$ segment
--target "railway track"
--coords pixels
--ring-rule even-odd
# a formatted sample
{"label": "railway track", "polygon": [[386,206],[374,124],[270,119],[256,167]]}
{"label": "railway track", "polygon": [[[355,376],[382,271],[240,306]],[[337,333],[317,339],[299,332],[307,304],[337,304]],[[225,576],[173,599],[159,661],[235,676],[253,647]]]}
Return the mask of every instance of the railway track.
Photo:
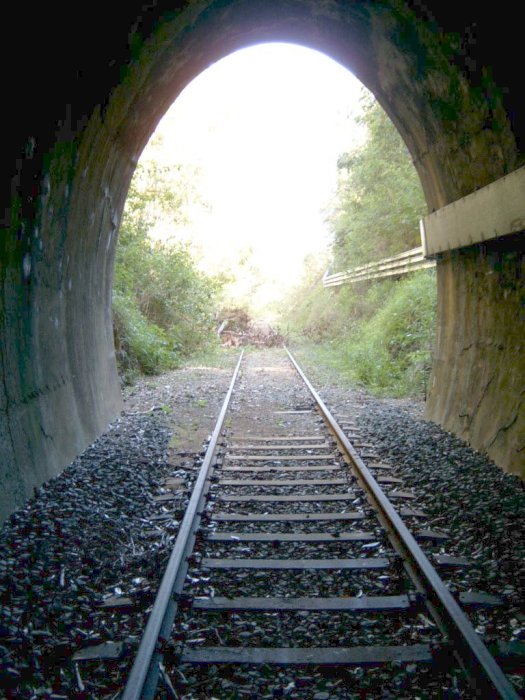
{"label": "railway track", "polygon": [[[410,505],[414,494],[404,488],[392,465],[382,463],[360,436],[349,417],[334,418],[291,355],[287,354],[298,375],[293,405],[267,404],[263,382],[256,388],[261,401],[248,403],[236,386],[243,362],[241,354],[200,471],[121,700],[155,698],[160,680],[167,697],[221,697],[209,687],[200,695],[185,695],[184,684],[190,668],[216,679],[218,668],[266,668],[290,669],[288,692],[304,687],[308,698],[309,681],[316,673],[343,671],[337,683],[352,681],[353,691],[380,689],[385,674],[403,668],[429,679],[436,672],[442,680],[450,669],[460,667],[470,684],[469,697],[519,698],[516,691],[474,630],[462,608],[469,605],[496,605],[498,601],[479,592],[453,597],[437,571],[463,566],[468,562],[433,551],[448,538],[445,533],[424,528],[425,514]],[[237,697],[232,679],[232,692],[225,690],[223,697]],[[279,384],[279,367],[271,380]],[[225,616],[235,628],[221,623]],[[230,687],[227,674],[221,687]]]}

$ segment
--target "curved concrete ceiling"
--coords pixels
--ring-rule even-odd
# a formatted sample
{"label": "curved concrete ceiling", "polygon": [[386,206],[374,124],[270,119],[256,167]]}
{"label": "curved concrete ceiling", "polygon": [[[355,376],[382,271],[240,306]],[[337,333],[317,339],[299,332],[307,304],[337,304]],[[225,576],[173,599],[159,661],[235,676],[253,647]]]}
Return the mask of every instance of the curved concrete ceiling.
{"label": "curved concrete ceiling", "polygon": [[[120,408],[111,325],[111,282],[115,240],[129,182],[143,148],[160,118],[187,83],[210,63],[236,49],[266,40],[296,42],[323,51],[353,71],[377,96],[405,139],[420,175],[430,211],[454,201],[516,169],[521,162],[520,143],[524,130],[521,89],[515,89],[511,60],[486,42],[488,26],[516,37],[516,21],[493,16],[471,1],[445,11],[441,2],[431,3],[435,20],[418,3],[327,0],[211,0],[182,3],[129,3],[109,15],[100,1],[73,8],[49,5],[15,9],[10,40],[2,43],[9,109],[5,110],[2,197],[7,228],[1,241],[0,431],[4,514],[23,501],[34,485],[53,475],[104,429]],[[519,242],[504,259],[496,246],[466,249],[438,260],[439,328],[427,415],[489,453],[504,467],[518,472],[523,462],[523,364],[522,255]],[[484,69],[486,55],[493,57],[493,74],[501,80],[499,90]],[[459,37],[444,34],[443,29],[458,31]],[[502,308],[505,318],[519,320],[502,325]]]}

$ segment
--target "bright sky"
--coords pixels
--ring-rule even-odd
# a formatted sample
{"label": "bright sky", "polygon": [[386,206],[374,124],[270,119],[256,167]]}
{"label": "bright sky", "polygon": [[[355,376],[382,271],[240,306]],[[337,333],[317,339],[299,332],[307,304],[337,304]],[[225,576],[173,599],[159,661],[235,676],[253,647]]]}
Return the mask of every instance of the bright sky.
{"label": "bright sky", "polygon": [[337,157],[357,144],[360,136],[352,121],[359,110],[358,100],[361,84],[350,72],[321,53],[295,45],[285,44],[263,44],[236,52],[212,65],[187,86],[164,117],[156,131],[162,138],[162,148],[147,147],[142,157],[162,158],[167,162],[195,165],[201,169],[199,192],[209,208],[196,210],[192,224],[186,231],[196,245],[207,250],[203,264],[215,268],[218,261],[235,259],[237,253],[252,247],[253,261],[270,279],[266,294],[277,298],[287,279],[297,281],[305,255],[325,250],[329,241],[323,211],[335,190]]}

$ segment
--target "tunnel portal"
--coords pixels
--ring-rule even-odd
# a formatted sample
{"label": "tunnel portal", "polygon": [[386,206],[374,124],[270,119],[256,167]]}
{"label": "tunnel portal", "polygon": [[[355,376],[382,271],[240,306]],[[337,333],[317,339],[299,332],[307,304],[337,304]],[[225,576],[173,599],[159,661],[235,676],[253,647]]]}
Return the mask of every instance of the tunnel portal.
{"label": "tunnel portal", "polygon": [[[396,0],[347,2],[343,0],[193,0],[189,2],[128,3],[110,19],[99,1],[83,6],[78,17],[68,18],[60,5],[15,10],[12,36],[3,46],[3,65],[8,67],[4,89],[9,103],[4,128],[4,181],[2,199],[5,226],[0,245],[0,339],[0,513],[4,518],[29,496],[33,488],[60,471],[115,419],[122,407],[114,354],[111,312],[112,268],[119,224],[130,180],[144,147],[165,112],[189,82],[212,63],[238,49],[268,41],[291,42],[321,51],[353,72],[376,97],[395,124],[411,153],[431,214],[517,170],[522,165],[525,125],[520,82],[494,39],[503,33],[509,44],[521,24],[509,14],[496,18],[473,1],[447,11],[440,2],[413,3]],[[524,474],[524,334],[523,221],[510,234],[437,254],[439,322],[426,416],[488,455],[505,470]]]}

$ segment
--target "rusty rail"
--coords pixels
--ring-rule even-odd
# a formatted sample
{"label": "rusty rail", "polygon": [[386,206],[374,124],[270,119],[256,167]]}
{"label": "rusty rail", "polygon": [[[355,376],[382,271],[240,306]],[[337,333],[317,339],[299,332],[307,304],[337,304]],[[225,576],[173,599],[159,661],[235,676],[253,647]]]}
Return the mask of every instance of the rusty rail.
{"label": "rusty rail", "polygon": [[218,441],[239,371],[244,351],[242,351],[235,369],[214,430],[212,435],[181,525],[152,609],[121,700],[141,700],[154,697],[161,665],[163,644],[169,639],[178,607],[176,600],[177,594],[181,592],[188,566],[187,559],[192,550],[195,540],[195,534],[199,526],[206,493],[209,487],[209,478],[213,470],[212,461],[215,455]]}
{"label": "rusty rail", "polygon": [[[310,392],[344,456],[371,503],[423,601],[445,638],[445,651],[455,656],[471,680],[473,697],[518,700],[518,695],[427,558],[350,442],[289,351],[285,348],[289,358]],[[242,359],[241,354],[209,445],[152,610],[133,666],[121,700],[152,700],[160,676],[170,683],[162,667],[163,647],[170,638],[178,606],[178,596],[182,591],[188,568],[188,559],[193,549],[214,468],[215,452]],[[305,663],[305,649],[258,648],[243,648],[242,663]],[[189,651],[182,658],[193,663],[239,663],[241,649],[221,646]],[[321,663],[368,663],[361,648],[356,647],[348,649],[316,648]],[[271,560],[248,559],[240,560],[242,567],[292,568],[298,564],[295,560]],[[237,567],[238,560],[204,559],[204,566]],[[230,609],[232,600],[211,597],[206,603],[209,609],[223,605]],[[233,602],[247,609],[252,605],[259,610],[260,600]],[[287,601],[263,600],[272,609],[281,609]],[[343,560],[346,568],[366,563],[363,559]],[[347,537],[366,539],[370,533],[351,533]],[[312,565],[335,566],[322,560],[312,560]],[[313,532],[309,537],[323,542],[322,535]],[[218,535],[228,541],[232,533],[223,533]],[[383,567],[385,560],[378,560],[374,563]],[[230,499],[241,500],[242,496],[233,495]],[[255,480],[255,484],[265,484],[264,480]],[[294,480],[298,484],[315,482]],[[232,480],[235,484],[252,482]],[[282,499],[298,498],[295,494]],[[336,559],[337,569],[343,564]],[[417,647],[414,652],[427,652]],[[323,496],[315,495],[309,497],[319,499]],[[302,459],[292,455],[288,459]],[[337,599],[333,605],[342,605]]]}
{"label": "rusty rail", "polygon": [[405,568],[418,590],[424,597],[427,607],[443,633],[452,643],[452,651],[471,681],[474,697],[485,698],[501,698],[507,700],[518,700],[519,696],[507,678],[438,574],[346,436],[289,351],[285,348],[290,360],[310,391],[322,416],[336,439],[351,468],[367,495],[369,501],[378,514],[381,523],[387,531],[392,544],[401,556]]}

